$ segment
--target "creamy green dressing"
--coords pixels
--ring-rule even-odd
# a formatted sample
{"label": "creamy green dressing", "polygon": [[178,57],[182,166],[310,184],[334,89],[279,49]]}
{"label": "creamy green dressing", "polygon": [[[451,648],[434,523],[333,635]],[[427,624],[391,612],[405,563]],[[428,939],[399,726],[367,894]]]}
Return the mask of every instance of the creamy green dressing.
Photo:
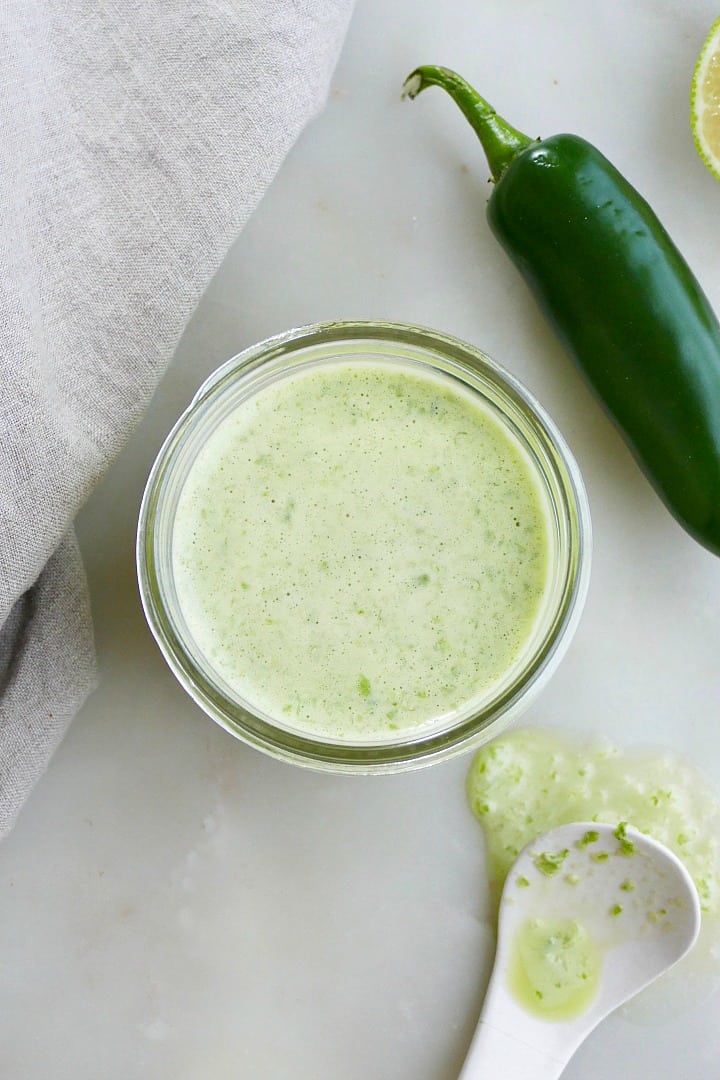
{"label": "creamy green dressing", "polygon": [[380,739],[449,718],[487,695],[518,661],[531,638],[548,587],[550,530],[546,501],[525,450],[478,397],[455,382],[406,364],[362,360],[321,365],[284,376],[239,405],[213,432],[190,469],[179,499],[173,534],[173,567],[179,605],[199,651],[234,693],[284,726],[333,738]]}
{"label": "creamy green dressing", "polygon": [[[619,879],[617,895],[605,914],[621,932],[627,906],[634,904],[635,845],[627,833],[628,824],[656,839],[678,854],[690,873],[698,890],[703,917],[700,946],[694,951],[702,961],[702,975],[716,978],[720,968],[720,802],[702,775],[689,764],[668,751],[625,751],[608,744],[592,744],[565,733],[536,729],[520,729],[495,739],[476,754],[468,776],[468,799],[484,830],[488,871],[497,900],[517,854],[540,835],[557,826],[580,820],[614,823],[616,847],[613,853],[593,852],[599,834],[590,828],[576,845],[592,860],[619,858],[626,867]],[[508,976],[510,988],[524,1007],[549,1019],[568,1019],[583,1012],[592,1001],[601,971],[603,949],[594,944],[580,921],[560,925],[538,917],[521,927],[513,947]],[[536,853],[533,865],[544,875],[558,875],[571,891],[581,884],[580,876],[566,871],[567,850]],[[647,908],[648,923],[659,923],[669,916],[663,906]],[[532,888],[526,878],[517,885]]]}
{"label": "creamy green dressing", "polygon": [[514,995],[530,1012],[549,1020],[568,1020],[582,1014],[592,1002],[598,990],[602,968],[601,953],[583,925],[572,919],[533,918],[528,920],[519,928],[514,937],[508,973],[509,986]]}
{"label": "creamy green dressing", "polygon": [[[471,806],[483,825],[490,878],[498,892],[519,851],[537,836],[559,825],[583,820],[615,823],[619,853],[632,854],[632,843],[625,835],[626,823],[666,845],[682,859],[697,886],[703,913],[720,921],[720,849],[717,826],[720,807],[717,797],[696,769],[669,752],[628,752],[608,744],[589,744],[567,734],[539,729],[520,729],[493,740],[475,755],[468,777],[468,793]],[[632,866],[629,860],[627,890],[632,889]],[[586,843],[593,843],[592,834],[587,834]]]}

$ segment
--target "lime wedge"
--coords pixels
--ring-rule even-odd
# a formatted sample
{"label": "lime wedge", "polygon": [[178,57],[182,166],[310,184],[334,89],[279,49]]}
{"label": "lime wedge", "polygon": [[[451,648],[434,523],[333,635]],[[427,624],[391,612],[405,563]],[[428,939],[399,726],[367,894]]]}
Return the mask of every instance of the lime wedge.
{"label": "lime wedge", "polygon": [[715,177],[720,181],[720,17],[712,26],[700,53],[694,70],[691,87],[691,126],[695,143],[702,160]]}

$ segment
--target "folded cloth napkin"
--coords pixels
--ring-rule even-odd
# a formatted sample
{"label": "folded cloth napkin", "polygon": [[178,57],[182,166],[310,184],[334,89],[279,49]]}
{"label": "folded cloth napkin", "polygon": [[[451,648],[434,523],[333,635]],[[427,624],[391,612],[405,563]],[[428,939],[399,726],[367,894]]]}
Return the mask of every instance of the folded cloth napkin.
{"label": "folded cloth napkin", "polygon": [[96,679],[86,583],[71,525],[74,515],[137,423],[199,297],[304,125],[322,107],[350,14],[351,0],[24,0],[7,8],[0,31],[4,38],[0,116],[0,220],[4,231],[0,264],[0,834],[4,834]]}

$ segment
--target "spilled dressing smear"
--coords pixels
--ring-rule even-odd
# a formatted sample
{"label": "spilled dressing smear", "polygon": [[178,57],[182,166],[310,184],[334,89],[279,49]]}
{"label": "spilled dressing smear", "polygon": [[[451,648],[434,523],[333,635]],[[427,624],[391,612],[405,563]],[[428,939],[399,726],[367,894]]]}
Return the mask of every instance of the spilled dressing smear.
{"label": "spilled dressing smear", "polygon": [[[497,901],[515,857],[535,838],[557,826],[578,821],[611,823],[615,826],[612,851],[598,845],[598,832],[589,827],[579,844],[589,868],[617,858],[616,893],[605,913],[604,942],[595,941],[581,918],[543,910],[520,927],[514,939],[508,977],[511,990],[526,1009],[547,1019],[564,1020],[579,1015],[591,1004],[598,987],[606,945],[623,936],[623,926],[635,902],[635,846],[628,832],[629,825],[669,847],[684,863],[698,890],[703,920],[700,944],[669,976],[701,960],[703,976],[712,980],[711,991],[717,988],[720,972],[720,801],[700,772],[670,752],[625,751],[608,744],[590,744],[567,734],[545,730],[520,729],[494,740],[476,754],[468,778],[468,799],[484,830],[489,875]],[[558,876],[571,893],[582,883],[574,869],[577,853],[565,850],[532,852],[536,880]],[[673,914],[659,904],[642,915],[649,926],[661,927]],[[514,885],[530,893],[532,882],[521,876]]]}

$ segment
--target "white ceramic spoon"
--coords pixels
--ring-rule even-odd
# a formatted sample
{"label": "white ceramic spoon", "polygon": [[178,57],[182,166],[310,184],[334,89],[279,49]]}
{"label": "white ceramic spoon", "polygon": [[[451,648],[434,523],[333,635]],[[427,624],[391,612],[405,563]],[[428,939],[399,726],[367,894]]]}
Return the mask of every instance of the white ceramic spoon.
{"label": "white ceramic spoon", "polygon": [[[696,888],[681,861],[664,846],[635,831],[598,823],[576,823],[559,827],[537,838],[520,853],[507,878],[500,905],[496,958],[481,1017],[459,1080],[547,1080],[558,1077],[579,1045],[603,1018],[662,974],[686,954],[696,940],[700,925],[700,908]],[[571,943],[563,953],[562,941]],[[584,963],[591,956],[596,963]]]}

